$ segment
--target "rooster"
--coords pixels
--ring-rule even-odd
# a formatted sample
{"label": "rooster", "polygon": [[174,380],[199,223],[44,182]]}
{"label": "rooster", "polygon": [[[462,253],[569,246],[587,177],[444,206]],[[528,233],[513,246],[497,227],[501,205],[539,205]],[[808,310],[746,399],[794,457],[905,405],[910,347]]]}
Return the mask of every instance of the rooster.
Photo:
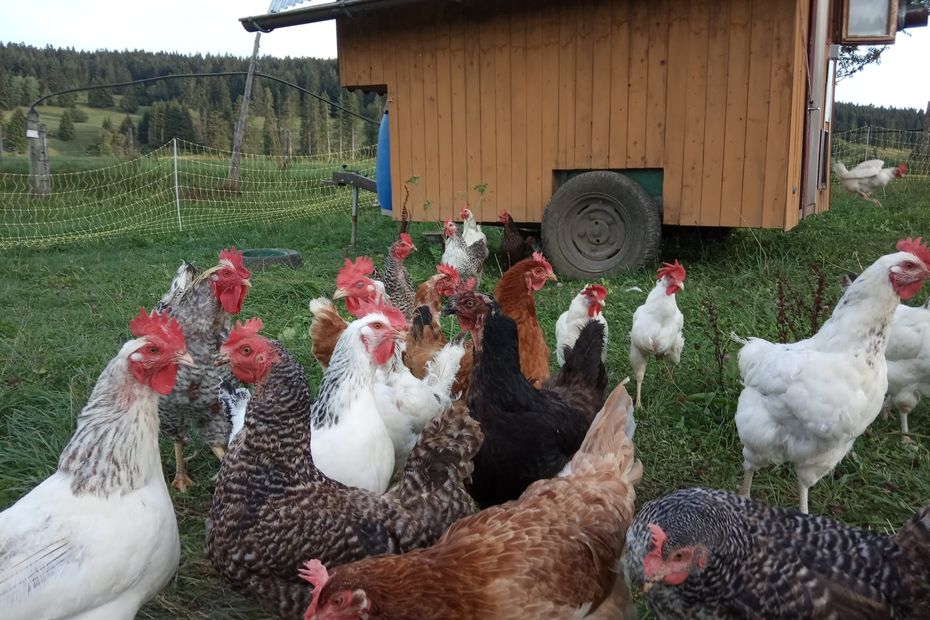
{"label": "rooster", "polygon": [[388,254],[384,262],[384,269],[382,273],[375,272],[373,279],[382,281],[384,286],[384,292],[394,306],[398,308],[408,321],[412,316],[415,305],[415,293],[411,278],[404,264],[407,257],[417,249],[408,233],[402,231],[395,242],[390,246]]}
{"label": "rooster", "polygon": [[849,527],[827,518],[806,516],[791,509],[769,507],[724,491],[692,488],[646,503],[627,531],[624,571],[631,584],[641,586],[653,611],[658,618],[767,618],[771,619],[856,618],[930,618],[930,507],[924,508],[894,536],[882,536],[864,529]]}
{"label": "rooster", "polygon": [[604,326],[604,343],[602,351],[602,361],[606,362],[608,336],[608,326],[603,314],[604,303],[607,296],[607,289],[601,285],[589,284],[572,300],[569,309],[560,315],[556,323],[556,355],[559,366],[563,365],[565,360],[564,351],[565,347],[572,348],[582,329],[590,320],[596,320]]}
{"label": "rooster", "polygon": [[647,363],[649,357],[661,358],[675,365],[679,363],[684,344],[683,330],[683,316],[677,307],[676,294],[684,289],[686,274],[684,267],[677,260],[672,264],[664,263],[657,273],[657,282],[644,303],[634,313],[630,335],[631,341],[629,357],[636,381],[636,407],[641,404],[641,389]]}
{"label": "rooster", "polygon": [[462,329],[471,332],[474,345],[474,364],[467,394],[467,402],[473,417],[481,423],[485,441],[475,459],[475,470],[470,487],[473,497],[484,507],[515,499],[534,481],[556,475],[565,465],[579,447],[593,417],[603,404],[607,378],[601,358],[603,327],[593,320],[583,330],[559,374],[548,381],[546,389],[536,389],[520,371],[517,328],[513,320],[502,312],[497,302],[485,295],[470,291],[456,294],[443,311],[456,315]]}
{"label": "rooster", "polygon": [[740,493],[749,496],[754,472],[764,466],[788,462],[793,464],[798,479],[800,510],[808,513],[808,489],[835,467],[881,410],[888,384],[885,354],[890,323],[901,299],[908,299],[917,294],[930,275],[930,251],[921,241],[908,238],[897,243],[898,252],[881,257],[865,270],[846,290],[830,317],[813,337],[795,343],[779,344],[756,338],[746,340],[739,354],[739,368],[744,387],[739,397],[735,420],[742,443],[745,473]]}
{"label": "rooster", "polygon": [[633,443],[624,433],[626,415],[632,414],[632,402],[621,385],[617,387],[593,422],[582,445],[561,477],[535,482],[514,502],[491,508],[456,522],[433,546],[399,555],[370,558],[336,568],[331,574],[319,560],[308,561],[300,575],[314,586],[313,598],[305,616],[309,620],[403,619],[434,620],[492,618],[500,620],[589,618],[611,620],[637,617],[623,577],[616,572],[626,529],[634,514],[635,486],[642,476],[642,465],[635,459]]}
{"label": "rooster", "polygon": [[134,339],[127,342],[103,371],[77,421],[77,429],[60,456],[57,471],[0,515],[0,614],[6,620],[33,620],[39,618],[66,618],[131,620],[146,601],[154,597],[176,572],[180,556],[179,532],[173,506],[162,471],[158,442],[158,399],[172,392],[181,366],[192,367],[196,364],[186,348],[181,324],[164,314],[142,312],[129,324]]}
{"label": "rooster", "polygon": [[505,210],[500,210],[499,219],[503,229],[500,245],[499,259],[502,269],[506,270],[521,260],[529,257],[538,249],[536,239],[530,235],[524,235],[517,226],[510,214]]}
{"label": "rooster", "polygon": [[533,256],[519,262],[502,275],[495,288],[494,295],[504,313],[517,323],[519,342],[520,368],[526,378],[538,387],[550,374],[548,346],[536,312],[535,295],[548,281],[557,279],[550,264],[541,253],[537,252]]}
{"label": "rooster", "polygon": [[179,268],[169,290],[159,303],[157,309],[178,320],[184,331],[188,348],[196,363],[194,367],[181,369],[172,392],[160,400],[159,409],[162,432],[174,440],[175,476],[171,486],[183,492],[194,483],[188,475],[183,451],[190,425],[196,421],[202,439],[221,460],[225,453],[230,432],[230,420],[221,413],[216,387],[223,380],[231,379],[227,369],[217,368],[214,363],[220,345],[228,335],[231,325],[232,316],[240,312],[251,284],[251,272],[243,265],[243,255],[234,248],[220,251],[218,264],[200,273],[191,263],[184,262]]}
{"label": "rooster", "polygon": [[467,281],[472,278],[476,279],[476,283],[480,282],[483,272],[484,262],[488,255],[488,248],[485,240],[479,239],[470,246],[458,232],[458,228],[452,220],[446,220],[443,227],[443,233],[445,240],[445,248],[440,262],[455,267],[463,281]]}
{"label": "rooster", "polygon": [[220,351],[238,379],[254,386],[243,429],[235,438],[218,476],[206,534],[206,555],[221,576],[283,618],[301,620],[311,600],[311,587],[299,578],[296,570],[307,558],[318,557],[328,564],[339,565],[379,553],[397,553],[432,544],[452,522],[473,512],[473,503],[462,483],[472,472],[471,460],[483,438],[478,425],[460,402],[427,424],[412,451],[399,484],[383,495],[343,485],[326,477],[316,468],[311,454],[310,393],[303,367],[278,343],[260,336],[261,320],[253,319],[236,327]]}
{"label": "rooster", "polygon": [[842,162],[837,162],[834,166],[834,171],[841,184],[848,192],[855,194],[880,206],[882,205],[878,200],[871,197],[872,192],[887,185],[894,179],[904,177],[908,170],[907,165],[902,163],[895,167],[884,168],[884,160],[875,159],[864,161],[848,171]]}

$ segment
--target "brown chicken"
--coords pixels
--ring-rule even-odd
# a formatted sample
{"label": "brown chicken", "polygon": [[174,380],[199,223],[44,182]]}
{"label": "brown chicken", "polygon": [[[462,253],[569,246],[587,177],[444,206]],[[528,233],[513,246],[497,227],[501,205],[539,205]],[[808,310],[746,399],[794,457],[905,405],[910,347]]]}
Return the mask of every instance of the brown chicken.
{"label": "brown chicken", "polygon": [[615,389],[592,424],[580,448],[561,477],[535,482],[516,500],[458,520],[433,546],[397,556],[374,557],[337,567],[331,575],[317,559],[307,562],[300,575],[314,585],[313,597],[306,615],[307,620],[409,620],[532,619],[539,620],[583,618],[619,619],[636,617],[623,577],[617,571],[627,529],[634,515],[635,487],[642,475],[642,464],[635,459],[633,444],[624,431],[634,406],[622,384]]}
{"label": "brown chicken", "polygon": [[499,258],[502,269],[508,269],[521,260],[532,256],[537,244],[535,238],[531,235],[525,235],[518,227],[509,213],[505,210],[500,210],[499,220],[503,228],[499,249]]}
{"label": "brown chicken", "polygon": [[518,332],[521,372],[536,388],[550,375],[549,360],[549,349],[536,313],[535,292],[541,289],[547,281],[557,279],[550,264],[541,253],[535,252],[532,257],[520,261],[502,275],[495,288],[494,295],[504,313],[515,321]]}

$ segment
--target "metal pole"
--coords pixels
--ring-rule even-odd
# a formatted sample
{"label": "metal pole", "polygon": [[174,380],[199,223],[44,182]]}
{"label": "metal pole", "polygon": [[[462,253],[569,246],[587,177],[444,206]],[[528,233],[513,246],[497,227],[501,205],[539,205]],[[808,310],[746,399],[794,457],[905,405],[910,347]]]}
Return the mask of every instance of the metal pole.
{"label": "metal pole", "polygon": [[354,255],[356,251],[357,245],[358,208],[359,202],[359,190],[358,186],[353,185],[353,194],[351,218],[351,247]]}
{"label": "metal pole", "polygon": [[869,152],[871,145],[871,125],[868,125],[867,127],[866,148],[865,159],[869,159]]}
{"label": "metal pole", "polygon": [[182,230],[181,212],[180,208],[179,191],[178,168],[177,138],[176,137],[172,139],[173,147],[173,168],[174,184],[176,204],[177,215],[179,230]]}

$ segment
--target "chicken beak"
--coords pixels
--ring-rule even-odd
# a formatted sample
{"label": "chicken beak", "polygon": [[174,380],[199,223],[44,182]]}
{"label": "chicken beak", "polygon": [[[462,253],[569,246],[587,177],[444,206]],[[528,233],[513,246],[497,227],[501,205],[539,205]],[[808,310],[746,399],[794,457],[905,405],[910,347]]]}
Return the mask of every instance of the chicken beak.
{"label": "chicken beak", "polygon": [[250,279],[244,279],[242,282],[242,283],[245,287],[250,288],[252,287],[252,283],[251,283]]}
{"label": "chicken beak", "polygon": [[214,362],[214,366],[219,367],[228,364],[230,360],[227,353],[221,350],[217,356]]}
{"label": "chicken beak", "polygon": [[184,353],[176,357],[176,362],[177,364],[189,367],[196,367],[196,363],[192,357],[189,353],[185,351]]}
{"label": "chicken beak", "polygon": [[333,295],[333,301],[345,298],[349,296],[349,291],[344,288],[337,288]]}
{"label": "chicken beak", "polygon": [[683,291],[685,287],[684,284],[685,283],[680,281],[676,283],[679,291]]}
{"label": "chicken beak", "polygon": [[655,585],[655,582],[650,580],[651,581],[645,581],[641,589],[644,594],[648,593]]}
{"label": "chicken beak", "polygon": [[452,300],[449,300],[443,308],[441,312],[443,316],[447,316],[456,314],[456,309],[455,305]]}
{"label": "chicken beak", "polygon": [[554,272],[550,272],[547,276],[547,280],[557,281],[558,279],[555,273]]}

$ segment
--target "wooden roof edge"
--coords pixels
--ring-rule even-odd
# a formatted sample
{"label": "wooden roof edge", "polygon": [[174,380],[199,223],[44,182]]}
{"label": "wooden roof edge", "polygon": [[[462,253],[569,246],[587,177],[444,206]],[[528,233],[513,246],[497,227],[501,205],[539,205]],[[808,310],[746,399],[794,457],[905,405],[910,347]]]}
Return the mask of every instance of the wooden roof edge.
{"label": "wooden roof edge", "polygon": [[249,32],[269,32],[277,28],[320,22],[340,18],[350,18],[372,10],[390,8],[425,1],[423,0],[336,0],[332,2],[285,11],[240,18],[240,22],[245,30]]}

